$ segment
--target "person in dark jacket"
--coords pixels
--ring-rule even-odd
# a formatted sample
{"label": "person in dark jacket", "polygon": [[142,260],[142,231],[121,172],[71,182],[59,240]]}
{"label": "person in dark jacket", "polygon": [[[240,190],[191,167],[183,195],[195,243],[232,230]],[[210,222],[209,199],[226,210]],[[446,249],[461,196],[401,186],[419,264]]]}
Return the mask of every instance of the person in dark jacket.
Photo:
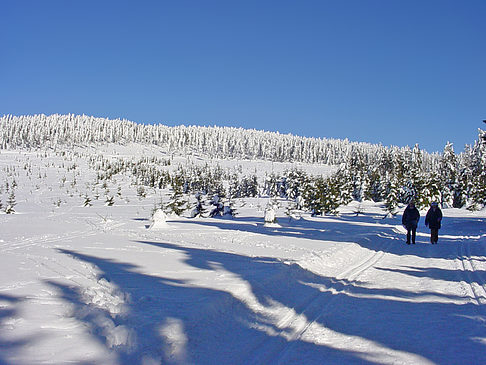
{"label": "person in dark jacket", "polygon": [[429,227],[431,231],[431,244],[437,244],[438,240],[438,232],[441,227],[442,213],[436,202],[433,202],[425,217],[425,226]]}
{"label": "person in dark jacket", "polygon": [[418,210],[415,206],[414,202],[410,202],[404,212],[402,218],[402,223],[407,230],[407,239],[406,243],[410,245],[411,239],[413,244],[415,244],[416,231],[420,217],[420,214]]}

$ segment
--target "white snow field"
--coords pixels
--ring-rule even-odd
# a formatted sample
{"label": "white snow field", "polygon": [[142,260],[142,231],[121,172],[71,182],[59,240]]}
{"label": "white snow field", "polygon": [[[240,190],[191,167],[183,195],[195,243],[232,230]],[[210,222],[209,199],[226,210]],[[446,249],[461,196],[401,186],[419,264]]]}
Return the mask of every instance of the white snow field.
{"label": "white snow field", "polygon": [[[486,213],[446,208],[437,246],[429,244],[429,232],[423,225],[423,212],[416,245],[406,245],[400,216],[384,218],[385,212],[380,204],[365,202],[360,204],[358,216],[356,202],[341,208],[338,216],[313,217],[303,212],[300,218],[290,219],[284,214],[285,201],[277,211],[278,226],[265,227],[263,217],[268,198],[239,199],[236,205],[238,215],[234,218],[194,218],[170,216],[150,220],[159,193],[148,189],[145,199],[138,196],[129,176],[117,175],[112,186],[107,187],[115,197],[114,206],[107,206],[103,197],[92,199],[91,206],[84,206],[82,195],[93,190],[94,172],[87,168],[86,156],[24,151],[0,151],[0,182],[4,207],[8,196],[5,181],[11,187],[15,179],[15,214],[0,214],[0,364],[407,364],[486,364]],[[244,162],[244,168],[256,170],[256,162]]]}

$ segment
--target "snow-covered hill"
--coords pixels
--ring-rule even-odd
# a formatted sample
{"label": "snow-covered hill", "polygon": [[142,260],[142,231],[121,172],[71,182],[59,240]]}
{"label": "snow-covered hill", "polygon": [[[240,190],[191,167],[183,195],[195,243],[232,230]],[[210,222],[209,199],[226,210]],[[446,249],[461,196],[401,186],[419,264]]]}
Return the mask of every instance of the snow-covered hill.
{"label": "snow-covered hill", "polygon": [[[278,225],[264,227],[264,211],[270,198],[265,195],[233,199],[237,217],[197,218],[169,216],[165,225],[152,226],[152,212],[172,194],[168,188],[144,187],[138,167],[157,165],[160,170],[176,172],[180,166],[204,166],[256,176],[260,181],[273,171],[279,173],[296,166],[289,162],[234,160],[212,160],[196,156],[177,157],[167,153],[159,145],[129,144],[30,150],[0,150],[0,193],[3,205],[11,204],[15,214],[0,214],[0,363],[9,364],[414,364],[481,364],[486,362],[486,212],[446,209],[438,245],[431,245],[422,219],[416,245],[407,245],[399,216],[387,215],[383,204],[365,201],[340,207],[338,215],[313,217],[291,205],[292,201],[274,197]],[[334,167],[300,163],[299,169],[310,174],[329,174]]]}

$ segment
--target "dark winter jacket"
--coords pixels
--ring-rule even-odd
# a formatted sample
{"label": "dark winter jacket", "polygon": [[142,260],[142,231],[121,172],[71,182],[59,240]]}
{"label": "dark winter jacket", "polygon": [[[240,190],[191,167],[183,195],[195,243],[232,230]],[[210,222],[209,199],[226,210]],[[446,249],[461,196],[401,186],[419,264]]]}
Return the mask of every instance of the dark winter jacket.
{"label": "dark winter jacket", "polygon": [[420,218],[420,214],[417,208],[408,206],[407,207],[404,212],[402,218],[402,224],[408,229],[416,228],[418,224]]}
{"label": "dark winter jacket", "polygon": [[425,225],[432,229],[440,229],[441,227],[442,214],[441,210],[438,207],[434,209],[432,208],[429,209],[426,215],[425,220]]}

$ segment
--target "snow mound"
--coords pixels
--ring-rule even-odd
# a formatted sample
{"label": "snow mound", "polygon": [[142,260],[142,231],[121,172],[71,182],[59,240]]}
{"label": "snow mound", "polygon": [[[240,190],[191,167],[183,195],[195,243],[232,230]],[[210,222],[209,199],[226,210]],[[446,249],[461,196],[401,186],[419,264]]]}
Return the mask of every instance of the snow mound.
{"label": "snow mound", "polygon": [[281,227],[277,222],[275,209],[272,207],[267,207],[266,211],[265,209],[264,223],[265,221],[264,226],[266,227],[277,228]]}
{"label": "snow mound", "polygon": [[170,227],[166,222],[167,216],[163,210],[159,209],[154,212],[154,213],[152,217],[152,222],[149,228],[151,230],[153,230],[166,229]]}

